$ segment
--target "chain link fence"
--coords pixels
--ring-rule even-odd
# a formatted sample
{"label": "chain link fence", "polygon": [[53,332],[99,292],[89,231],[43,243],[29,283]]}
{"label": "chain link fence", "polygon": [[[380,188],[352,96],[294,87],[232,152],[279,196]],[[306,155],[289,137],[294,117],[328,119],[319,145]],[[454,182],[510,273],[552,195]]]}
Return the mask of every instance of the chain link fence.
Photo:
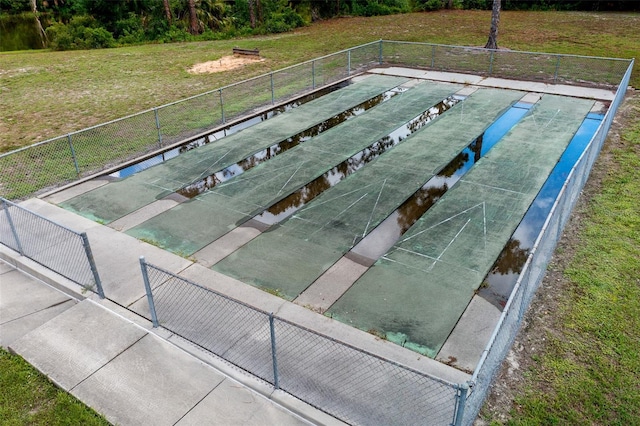
{"label": "chain link fence", "polygon": [[350,424],[455,425],[466,390],[466,385],[459,386],[414,370],[250,306],[168,272],[141,259],[141,266],[154,327],[161,326],[189,341],[213,353],[282,390]]}
{"label": "chain link fence", "polygon": [[469,73],[496,77],[552,83],[575,84],[598,87],[616,87],[628,66],[629,60],[537,53],[506,51],[496,51],[478,48],[380,40],[312,60],[169,104],[0,155],[0,196],[14,200],[29,196],[45,189],[61,185],[157,151],[169,150],[178,144],[191,142],[196,139],[209,140],[202,135],[215,132],[232,121],[255,113],[271,106],[293,99],[318,88],[332,84],[376,66],[409,66],[441,71]]}
{"label": "chain link fence", "polygon": [[517,334],[526,312],[545,274],[547,266],[552,256],[559,239],[592,168],[601,150],[616,112],[624,97],[631,75],[634,61],[631,61],[618,88],[615,98],[604,119],[587,147],[570,172],[529,255],[518,280],[503,311],[502,315],[475,371],[472,378],[473,387],[466,404],[463,424],[471,425],[480,411],[492,383]]}
{"label": "chain link fence", "polygon": [[69,279],[104,298],[104,294],[86,233],[79,233],[56,223],[7,200],[0,197],[0,243]]}

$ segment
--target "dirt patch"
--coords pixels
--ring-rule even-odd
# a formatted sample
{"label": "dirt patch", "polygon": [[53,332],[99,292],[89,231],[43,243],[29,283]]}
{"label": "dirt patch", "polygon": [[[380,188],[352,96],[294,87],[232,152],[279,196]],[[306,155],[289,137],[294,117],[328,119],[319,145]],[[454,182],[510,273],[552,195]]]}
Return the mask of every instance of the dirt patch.
{"label": "dirt patch", "polygon": [[226,56],[214,61],[210,61],[196,64],[187,70],[192,74],[204,74],[221,72],[236,69],[244,66],[248,64],[256,63],[265,61],[265,59],[258,56],[242,55],[229,55],[231,56]]}
{"label": "dirt patch", "polygon": [[[562,300],[566,298],[566,294],[571,283],[564,275],[564,271],[571,262],[580,244],[580,235],[584,228],[585,213],[593,197],[601,192],[603,179],[617,167],[611,152],[622,147],[621,134],[633,119],[634,105],[640,104],[640,90],[630,90],[627,94],[625,102],[620,106],[609,132],[607,139],[571,216],[565,227],[542,283],[525,316],[520,330],[506,358],[486,400],[480,416],[474,424],[478,426],[487,425],[486,418],[504,424],[511,418],[510,411],[519,409],[514,403],[515,398],[523,393],[526,383],[526,374],[533,368],[535,361],[544,354],[548,336],[557,334],[562,327],[559,323],[558,312]],[[537,384],[538,390],[545,393],[544,384]]]}

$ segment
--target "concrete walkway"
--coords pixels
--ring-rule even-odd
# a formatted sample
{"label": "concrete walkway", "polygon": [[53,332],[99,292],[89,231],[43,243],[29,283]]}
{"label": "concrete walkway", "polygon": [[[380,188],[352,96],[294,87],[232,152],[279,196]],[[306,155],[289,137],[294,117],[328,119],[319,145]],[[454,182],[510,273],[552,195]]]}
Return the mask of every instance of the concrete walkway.
{"label": "concrete walkway", "polygon": [[[102,414],[112,423],[123,425],[153,424],[158,425],[266,425],[341,424],[336,420],[289,396],[247,376],[243,380],[253,381],[250,388],[233,379],[223,372],[231,368],[214,358],[199,359],[156,334],[148,321],[108,300],[99,300],[92,295],[81,301],[0,259],[0,345],[21,356],[50,378],[53,382]],[[50,273],[25,259],[12,259],[26,269],[44,274],[45,280]],[[297,414],[270,399],[275,397],[296,410]],[[4,250],[2,258],[12,261]]]}

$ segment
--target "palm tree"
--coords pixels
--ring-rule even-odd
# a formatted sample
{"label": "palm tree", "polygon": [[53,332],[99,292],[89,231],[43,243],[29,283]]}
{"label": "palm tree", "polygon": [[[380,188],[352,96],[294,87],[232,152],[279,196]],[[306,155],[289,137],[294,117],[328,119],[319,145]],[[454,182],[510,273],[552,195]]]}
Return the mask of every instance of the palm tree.
{"label": "palm tree", "polygon": [[500,18],[501,0],[493,0],[492,17],[491,22],[491,26],[487,43],[484,48],[491,49],[497,49],[498,47],[497,41],[498,33],[498,27]]}
{"label": "palm tree", "polygon": [[189,23],[189,32],[194,35],[199,34],[200,30],[196,11],[195,0],[188,0]]}
{"label": "palm tree", "polygon": [[169,25],[173,24],[172,23],[172,17],[171,10],[169,2],[169,0],[163,0],[163,4],[166,18]]}

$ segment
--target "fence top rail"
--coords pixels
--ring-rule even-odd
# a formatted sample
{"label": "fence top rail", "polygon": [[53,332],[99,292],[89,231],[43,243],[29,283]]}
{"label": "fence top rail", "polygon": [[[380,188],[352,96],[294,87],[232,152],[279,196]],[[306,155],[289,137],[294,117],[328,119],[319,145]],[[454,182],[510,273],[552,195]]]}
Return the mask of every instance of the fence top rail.
{"label": "fence top rail", "polygon": [[125,120],[161,109],[214,93],[223,91],[234,87],[243,84],[300,66],[365,47],[381,43],[404,44],[410,44],[452,48],[466,50],[491,51],[509,54],[513,54],[520,53],[534,55],[547,55],[559,57],[572,57],[586,59],[592,59],[614,61],[628,61],[632,64],[634,59],[600,57],[550,53],[538,52],[516,51],[500,51],[479,47],[450,45],[419,42],[385,40],[381,39],[342,50],[312,59],[280,69],[256,76],[251,78],[214,89],[176,101],[158,106],[99,124],[89,127],[74,131],[7,152],[0,154],[0,158],[14,154],[24,150],[48,143],[108,125]]}
{"label": "fence top rail", "polygon": [[91,130],[151,112],[204,96],[219,92],[243,84],[300,66],[310,63],[371,45],[382,42],[380,40],[370,42],[312,59],[280,69],[263,74],[225,86],[214,89],[198,94],[169,103],[138,112],[89,127],[74,131],[23,147],[4,153],[0,154],[0,158],[31,148]]}
{"label": "fence top rail", "polygon": [[402,369],[424,377],[433,380],[457,390],[466,384],[456,384],[429,374],[412,368],[372,353],[313,330],[292,322],[273,314],[247,304],[241,301],[223,294],[215,290],[203,286],[183,277],[178,276],[171,272],[155,265],[149,263],[141,257],[144,267],[149,267],[196,287],[204,291],[212,293],[224,299],[238,304],[251,310],[262,314],[268,317],[271,316],[279,321],[308,332],[335,343],[349,348],[377,359],[381,361],[395,366]]}
{"label": "fence top rail", "polygon": [[340,345],[375,358],[381,361],[395,366],[402,369],[435,381],[455,389],[465,386],[465,384],[457,384],[424,372],[419,371],[415,369],[389,359],[375,354],[357,347],[321,333],[277,316],[273,316],[278,320],[287,324],[323,338]]}
{"label": "fence top rail", "polygon": [[10,205],[37,217],[40,219],[52,224],[56,226],[64,229],[80,237],[84,233],[73,230],[68,227],[57,222],[47,218],[37,213],[23,207],[0,196],[0,204],[6,204]]}
{"label": "fence top rail", "polygon": [[483,52],[497,52],[503,54],[517,54],[540,55],[546,55],[556,57],[570,57],[586,59],[593,59],[611,61],[629,62],[634,60],[636,58],[618,58],[608,57],[590,56],[570,54],[559,53],[541,52],[510,50],[490,49],[482,47],[472,46],[468,46],[450,45],[433,43],[390,40],[381,40],[382,43],[424,45],[429,46],[453,48],[467,50],[475,50]]}
{"label": "fence top rail", "polygon": [[[552,207],[547,216],[540,232],[533,245],[521,272],[507,301],[501,315],[474,371],[471,380],[472,384],[476,382],[480,371],[503,323],[510,310],[516,295],[521,286],[526,272],[531,266],[534,257],[550,224],[554,214],[560,203],[561,198],[565,193],[571,179],[585,160],[597,137],[603,133],[603,129],[610,118],[615,112],[610,108],[605,114],[593,136],[573,166],[566,178],[564,183],[557,196]],[[614,100],[622,99],[631,74],[635,59],[632,59],[618,88]],[[621,84],[625,82],[626,80],[627,84]]]}

